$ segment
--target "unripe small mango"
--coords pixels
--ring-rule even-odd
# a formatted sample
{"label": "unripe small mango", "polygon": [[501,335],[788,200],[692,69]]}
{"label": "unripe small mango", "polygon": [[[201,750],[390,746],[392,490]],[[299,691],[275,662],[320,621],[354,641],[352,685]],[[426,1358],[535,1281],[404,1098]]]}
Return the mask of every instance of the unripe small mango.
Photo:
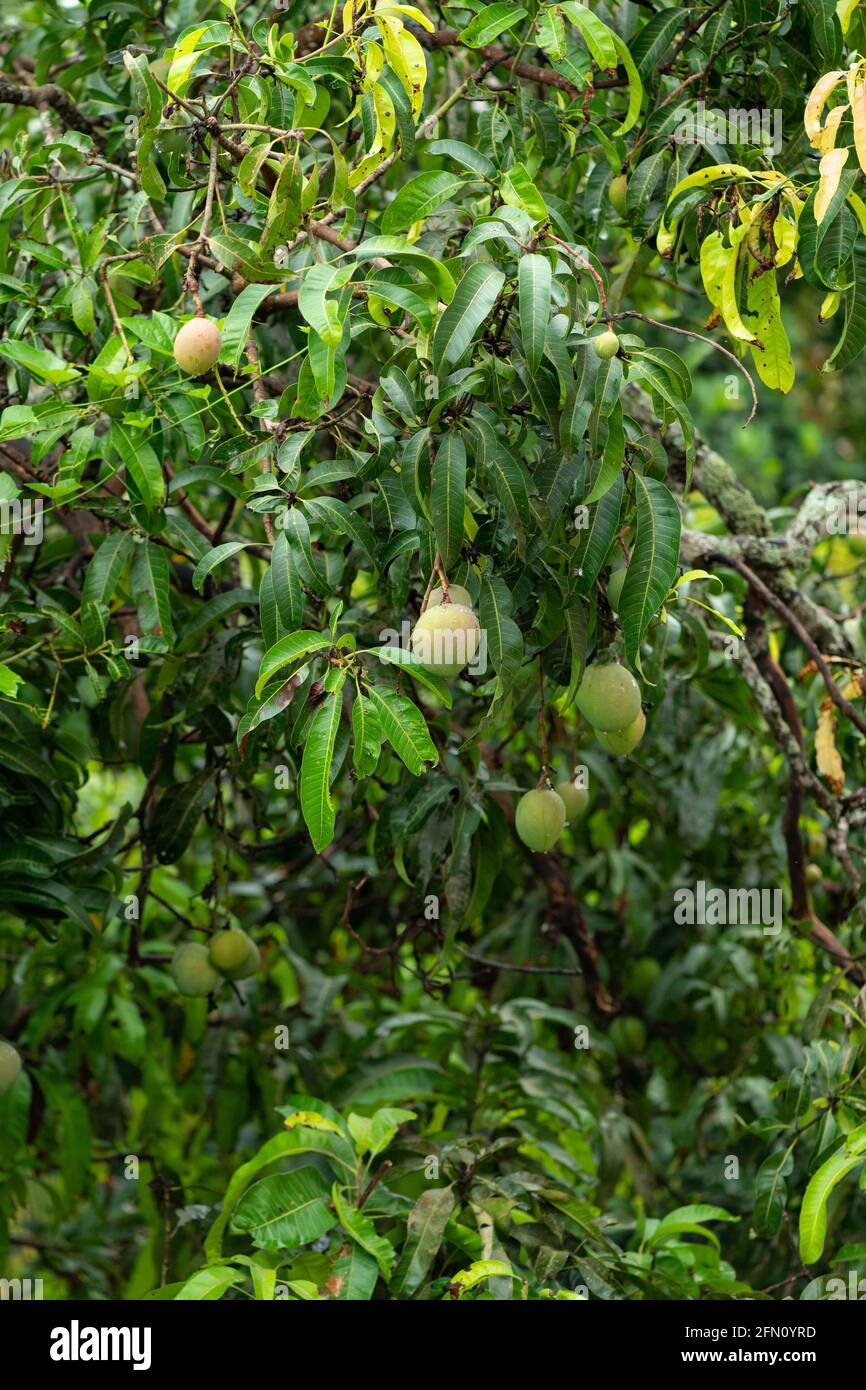
{"label": "unripe small mango", "polygon": [[806,837],[807,847],[809,855],[817,858],[825,853],[827,848],[827,838],[825,832],[820,828],[815,829],[808,829]]}
{"label": "unripe small mango", "polygon": [[579,820],[586,810],[588,802],[588,789],[584,786],[577,785],[574,781],[563,781],[556,785],[555,790],[565,805],[567,818],[570,823]]}
{"label": "unripe small mango", "polygon": [[641,708],[636,718],[623,728],[618,730],[602,731],[596,730],[596,736],[599,742],[606,751],[616,756],[626,756],[640,743],[644,735],[646,727],[646,718],[644,712]]}
{"label": "unripe small mango", "polygon": [[[458,584],[450,584],[449,589],[449,596],[451,604],[456,604],[472,609],[472,600],[468,590]],[[444,604],[444,588],[438,587],[433,589],[429,596],[427,606],[428,610]]]}
{"label": "unripe small mango", "polygon": [[640,1018],[632,1016],[621,1016],[612,1021],[609,1031],[609,1037],[617,1053],[621,1056],[626,1056],[644,1052],[647,1038],[645,1026]]}
{"label": "unripe small mango", "polygon": [[626,991],[636,998],[642,999],[647,996],[661,973],[661,966],[655,958],[647,956],[639,958],[631,963],[627,969],[625,976]]}
{"label": "unripe small mango", "polygon": [[566,809],[563,799],[555,790],[538,788],[525,793],[517,805],[515,816],[515,826],[520,839],[534,852],[548,852],[559,838],[565,823]]}
{"label": "unripe small mango", "polygon": [[817,863],[811,862],[805,866],[805,877],[808,884],[814,886],[820,883],[823,878],[823,873],[821,868]]}
{"label": "unripe small mango", "polygon": [[603,360],[607,360],[615,356],[619,348],[619,340],[615,332],[611,329],[607,329],[602,333],[592,338],[591,342],[596,355]]}
{"label": "unripe small mango", "polygon": [[0,1095],[4,1094],[11,1088],[23,1068],[20,1055],[15,1047],[10,1043],[4,1040],[0,1040]]}
{"label": "unripe small mango", "polygon": [[480,638],[480,626],[476,616],[470,607],[452,602],[448,605],[440,604],[432,608],[428,607],[418,620],[411,635],[412,654],[430,671],[446,679],[458,675],[474,657],[478,649]]}
{"label": "unripe small mango", "polygon": [[196,377],[200,376],[212,368],[218,360],[221,347],[221,334],[215,323],[207,318],[196,317],[182,326],[174,341],[174,356],[179,367],[187,374]]}
{"label": "unripe small mango", "polygon": [[258,952],[255,942],[240,928],[231,927],[216,933],[211,939],[209,951],[210,964],[223,975],[232,980],[244,979],[257,971],[260,963]]}
{"label": "unripe small mango", "polygon": [[171,970],[179,992],[186,997],[200,997],[208,995],[218,984],[220,978],[210,962],[207,947],[198,943],[184,943],[177,948],[171,966]]}
{"label": "unripe small mango", "polygon": [[624,567],[613,572],[610,577],[606,591],[608,602],[613,612],[618,614],[621,595],[627,571]]}
{"label": "unripe small mango", "polygon": [[628,181],[627,177],[624,173],[615,177],[611,182],[608,192],[610,202],[614,209],[621,217],[625,217],[627,208],[626,204]]}
{"label": "unripe small mango", "polygon": [[640,687],[631,672],[618,663],[603,664],[595,663],[586,669],[576,697],[576,703],[579,710],[596,731],[623,730],[636,719],[641,709],[641,698]]}

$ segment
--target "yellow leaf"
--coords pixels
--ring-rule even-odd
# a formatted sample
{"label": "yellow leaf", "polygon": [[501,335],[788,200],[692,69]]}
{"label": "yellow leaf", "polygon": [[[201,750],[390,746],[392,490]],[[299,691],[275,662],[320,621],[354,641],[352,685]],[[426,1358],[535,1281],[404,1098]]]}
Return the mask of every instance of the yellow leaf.
{"label": "yellow leaf", "polygon": [[722,280],[720,309],[726,325],[732,336],[741,341],[751,343],[755,341],[755,335],[744,323],[739,312],[737,290],[737,269],[739,253],[739,247],[736,243],[741,242],[748,228],[743,226],[731,230],[731,237],[735,244],[733,248],[734,254],[726,263]]}
{"label": "yellow leaf", "polygon": [[790,345],[781,317],[780,303],[775,272],[771,270],[749,281],[747,295],[749,309],[756,314],[756,333],[764,347],[753,345],[751,350],[759,376],[764,383],[772,389],[784,393],[790,390],[794,382],[794,368],[790,352]]}
{"label": "yellow leaf", "polygon": [[700,267],[704,289],[711,304],[717,309],[721,308],[723,282],[729,261],[737,256],[736,248],[725,246],[720,232],[716,231],[709,234],[701,243],[700,254]]}
{"label": "yellow leaf", "polygon": [[835,743],[835,731],[837,715],[835,706],[828,701],[820,709],[815,738],[816,763],[819,771],[829,784],[836,795],[840,795],[844,787],[845,777],[843,765]]}
{"label": "yellow leaf", "polygon": [[389,15],[380,13],[377,17],[383,44],[390,66],[394,69],[409,97],[414,117],[417,118],[422,108],[427,72],[423,51],[414,36],[405,29],[400,20]]}
{"label": "yellow leaf", "polygon": [[828,210],[839,184],[843,168],[849,156],[848,147],[836,148],[823,155],[819,165],[820,180],[814,204],[814,216],[816,224],[820,225]]}
{"label": "yellow leaf", "polygon": [[773,234],[776,247],[775,263],[777,267],[785,266],[794,255],[797,243],[797,226],[787,218],[781,215],[776,218],[773,227]]}
{"label": "yellow leaf", "polygon": [[862,63],[851,66],[848,73],[847,81],[849,100],[851,107],[855,146],[861,169],[866,171],[866,85],[863,84]]}
{"label": "yellow leaf", "polygon": [[410,20],[431,33],[435,31],[435,24],[421,10],[414,6],[397,3],[378,3],[375,8],[375,14],[377,18],[382,14],[395,13],[405,14]]}
{"label": "yellow leaf", "polygon": [[283,1127],[290,1129],[299,1126],[309,1127],[316,1130],[332,1132],[342,1136],[343,1132],[335,1122],[317,1112],[307,1111],[299,1111],[285,1118]]}
{"label": "yellow leaf", "polygon": [[343,33],[347,34],[355,27],[356,21],[360,19],[364,14],[367,8],[366,0],[348,0],[343,9]]}
{"label": "yellow leaf", "polygon": [[822,303],[819,313],[819,321],[825,321],[833,317],[837,312],[841,302],[841,294],[837,291],[830,291],[825,297]]}
{"label": "yellow leaf", "polygon": [[811,144],[819,149],[822,136],[821,115],[828,98],[846,75],[842,70],[834,70],[822,76],[816,84],[807,101],[804,113],[804,127]]}
{"label": "yellow leaf", "polygon": [[843,35],[847,34],[852,19],[857,7],[859,0],[837,0],[836,11],[841,27]]}
{"label": "yellow leaf", "polygon": [[[667,209],[682,192],[692,188],[708,186],[721,181],[732,182],[738,179],[744,179],[759,183],[768,188],[789,183],[785,175],[774,171],[752,171],[741,165],[726,163],[703,168],[687,176],[678,182],[672,191],[666,206],[665,214],[662,218],[657,240],[657,249],[664,256],[673,243],[673,233],[677,222],[677,218],[668,226],[666,218]],[[792,195],[785,186],[779,190],[794,201]]]}
{"label": "yellow leaf", "polygon": [[866,205],[856,193],[850,192],[847,197],[847,201],[858,219],[862,231],[866,235]]}

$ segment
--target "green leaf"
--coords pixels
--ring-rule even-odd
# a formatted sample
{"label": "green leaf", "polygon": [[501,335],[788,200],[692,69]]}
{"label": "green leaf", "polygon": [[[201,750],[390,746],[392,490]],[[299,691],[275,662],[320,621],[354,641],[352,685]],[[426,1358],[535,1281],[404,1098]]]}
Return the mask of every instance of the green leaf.
{"label": "green leaf", "polygon": [[226,559],[246,548],[249,542],[241,542],[233,541],[223,543],[207,552],[196,566],[192,578],[193,587],[200,593],[208,575]]}
{"label": "green leaf", "polygon": [[425,277],[435,288],[439,298],[447,304],[453,299],[456,286],[450,271],[438,260],[401,237],[379,236],[365,239],[354,251],[355,260],[369,260],[382,258],[409,265]]}
{"label": "green leaf", "polygon": [[352,707],[353,747],[353,766],[358,776],[369,776],[374,772],[378,763],[384,738],[376,711],[368,699],[359,690],[355,696]]}
{"label": "green leaf", "polygon": [[505,583],[497,577],[486,576],[482,579],[479,603],[479,615],[482,631],[485,635],[491,662],[497,674],[504,679],[512,679],[522,664],[524,653],[523,638],[519,628],[511,616],[513,605],[512,597]]}
{"label": "green leaf", "polygon": [[268,294],[272,292],[272,287],[266,284],[247,284],[234,300],[222,326],[222,341],[220,357],[237,372],[240,367],[251,331],[253,318],[255,314]]}
{"label": "green leaf", "polygon": [[513,526],[520,536],[530,524],[531,518],[527,478],[523,468],[488,420],[480,414],[471,418],[471,426],[479,441],[478,460],[492,479],[495,491]]}
{"label": "green leaf", "polygon": [[409,1298],[422,1284],[441,1246],[446,1227],[455,1210],[456,1198],[452,1187],[446,1187],[424,1191],[416,1202],[407,1220],[407,1234],[400,1261],[392,1282],[392,1296]]}
{"label": "green leaf", "polygon": [[435,456],[432,471],[430,498],[430,514],[437,542],[446,571],[456,562],[460,555],[463,541],[466,476],[466,451],[462,436],[456,428],[444,435]]}
{"label": "green leaf", "polygon": [[262,659],[255,690],[256,698],[260,696],[264,687],[276,671],[287,665],[311,654],[327,649],[333,645],[333,639],[329,633],[318,633],[307,631],[296,631],[282,638],[266,651]]}
{"label": "green leaf", "polygon": [[415,704],[406,697],[382,687],[370,686],[366,692],[371,703],[377,712],[383,733],[399,757],[413,775],[420,775],[426,770],[425,763],[437,764],[439,760],[439,755],[432,741],[423,716]]}
{"label": "green leaf", "polygon": [[327,1179],[315,1168],[307,1166],[265,1178],[254,1184],[244,1195],[235,1210],[231,1225],[232,1231],[249,1234],[258,1249],[280,1250],[309,1244],[337,1224],[337,1217],[330,1207],[330,1186]]}
{"label": "green leaf", "polygon": [[610,69],[616,67],[616,50],[612,31],[587,6],[572,0],[563,0],[558,7],[578,28],[595,63],[601,68]]}
{"label": "green leaf", "polygon": [[382,1275],[386,1282],[390,1279],[393,1266],[396,1261],[396,1252],[391,1242],[382,1236],[378,1235],[372,1220],[345,1199],[339,1185],[335,1183],[332,1188],[332,1199],[342,1229],[359,1245],[375,1259]]}
{"label": "green leaf", "polygon": [[452,300],[441,316],[434,332],[432,344],[432,358],[434,370],[437,374],[460,361],[467,351],[477,330],[491,314],[505,282],[504,273],[490,265],[478,262],[471,265],[460,280]]}
{"label": "green leaf", "polygon": [[548,208],[540,191],[530,176],[525,166],[521,163],[516,163],[501,177],[500,190],[504,203],[509,206],[521,209],[536,223],[545,221],[549,216]]}
{"label": "green leaf", "polygon": [[332,297],[333,291],[342,288],[353,272],[353,267],[341,266],[328,263],[312,266],[304,272],[298,299],[298,308],[307,323],[328,347],[335,348],[340,344],[343,332],[343,313],[337,300]]}
{"label": "green leaf", "polygon": [[272,550],[270,572],[272,580],[274,596],[281,623],[289,630],[297,630],[303,621],[303,597],[300,580],[292,552],[284,531],[279,531]]}
{"label": "green leaf", "polygon": [[535,375],[543,357],[550,309],[552,275],[549,261],[543,256],[536,254],[527,254],[522,256],[518,264],[518,295],[520,330],[525,356],[531,373]]}
{"label": "green leaf", "polygon": [[594,506],[589,508],[588,525],[581,528],[575,558],[575,568],[579,571],[576,586],[578,593],[587,594],[591,590],[604,563],[618,527],[624,489],[623,478],[621,472],[611,486]]}
{"label": "green leaf", "polygon": [[86,603],[108,604],[114,595],[124,569],[133,549],[134,542],[130,532],[118,531],[104,539],[87,567],[81,600]]}
{"label": "green leaf", "polygon": [[608,431],[598,472],[589,494],[585,500],[585,505],[591,505],[604,496],[614,484],[620,475],[625,462],[625,441],[623,415],[618,399],[608,419]]}
{"label": "green leaf", "polygon": [[810,1179],[803,1197],[800,1213],[799,1228],[799,1246],[801,1259],[807,1264],[815,1263],[823,1252],[826,1237],[827,1221],[827,1203],[834,1189],[845,1176],[863,1163],[866,1155],[866,1126],[861,1126],[848,1135],[842,1147],[822,1164]]}
{"label": "green leaf", "polygon": [[174,1296],[176,1301],[217,1301],[231,1288],[245,1279],[244,1271],[235,1267],[216,1265],[198,1271],[185,1282]]}
{"label": "green leaf", "polygon": [[321,704],[316,710],[305,740],[300,779],[300,797],[301,809],[316,853],[320,853],[333,839],[335,823],[335,809],[330,794],[330,778],[335,744],[343,708],[341,692],[346,673],[340,673],[342,677],[335,692],[327,692]]}
{"label": "green leaf", "polygon": [[43,348],[38,348],[26,343],[8,340],[0,342],[0,357],[14,365],[22,368],[41,381],[53,384],[59,384],[74,380],[80,375],[79,371],[54,353]]}
{"label": "green leaf", "polygon": [[633,474],[637,507],[636,538],[620,599],[619,618],[624,632],[626,655],[633,665],[638,657],[640,643],[651,619],[661,606],[674,579],[678,563],[681,520],[677,502],[664,484],[651,478]]}
{"label": "green leaf", "polygon": [[377,649],[376,655],[381,660],[389,664],[395,665],[406,671],[411,677],[435,692],[448,709],[453,705],[453,695],[445,680],[430,671],[410,652],[398,647],[382,647]]}
{"label": "green leaf", "polygon": [[362,549],[374,568],[378,567],[377,555],[378,548],[375,536],[368,522],[353,508],[339,500],[328,496],[320,496],[306,503],[306,508],[311,520],[324,521],[335,529],[352,538]]}
{"label": "green leaf", "polygon": [[174,633],[170,594],[171,569],[168,551],[147,540],[136,547],[130,574],[130,584],[137,603],[140,623],[143,631],[164,638],[170,645],[173,641]]}
{"label": "green leaf", "polygon": [[844,321],[840,338],[822,367],[822,371],[840,370],[846,367],[859,356],[866,344],[866,241],[861,236],[855,245],[851,263],[853,278],[853,286],[844,293]]}
{"label": "green leaf", "polygon": [[146,828],[146,842],[161,864],[175,863],[184,853],[190,842],[201,815],[214,796],[214,774],[210,770],[198,774],[186,782],[176,784],[163,793]]}
{"label": "green leaf", "polygon": [[218,233],[211,232],[208,239],[210,250],[219,263],[231,273],[238,273],[251,283],[266,282],[272,284],[277,283],[284,278],[285,272],[270,259],[262,256],[259,246],[232,232],[223,231]]}
{"label": "green leaf", "polygon": [[165,499],[165,480],[161,463],[142,430],[113,421],[109,433],[110,442],[120,455],[124,468],[148,510],[153,511],[162,506]]}
{"label": "green leaf", "polygon": [[425,153],[450,157],[484,178],[493,178],[496,173],[496,167],[492,160],[480,150],[464,141],[447,138],[433,140],[425,148]]}
{"label": "green leaf", "polygon": [[336,1261],[332,1269],[333,1280],[338,1289],[336,1299],[348,1301],[370,1301],[378,1280],[379,1272],[376,1260],[357,1244],[351,1241],[347,1252]]}
{"label": "green leaf", "polygon": [[389,236],[425,219],[443,203],[461,193],[466,184],[463,176],[444,170],[430,170],[417,175],[402,186],[385,210],[380,223],[383,235]]}
{"label": "green leaf", "polygon": [[496,3],[484,6],[459,34],[460,43],[472,48],[481,48],[490,43],[502,33],[514,27],[527,16],[527,9],[513,3]]}
{"label": "green leaf", "polygon": [[787,1196],[787,1185],[785,1179],[793,1172],[794,1162],[790,1148],[778,1153],[771,1154],[760,1165],[755,1178],[755,1196],[753,1214],[753,1223],[758,1234],[765,1237],[774,1237],[781,1227]]}
{"label": "green leaf", "polygon": [[210,1229],[204,1245],[205,1256],[212,1261],[220,1259],[223,1235],[241,1195],[265,1168],[289,1155],[309,1152],[322,1153],[342,1167],[348,1177],[354,1173],[353,1149],[346,1138],[339,1138],[332,1133],[305,1128],[299,1128],[276,1134],[266,1141],[252,1158],[235,1170],[229,1182],[222,1204],[222,1209]]}

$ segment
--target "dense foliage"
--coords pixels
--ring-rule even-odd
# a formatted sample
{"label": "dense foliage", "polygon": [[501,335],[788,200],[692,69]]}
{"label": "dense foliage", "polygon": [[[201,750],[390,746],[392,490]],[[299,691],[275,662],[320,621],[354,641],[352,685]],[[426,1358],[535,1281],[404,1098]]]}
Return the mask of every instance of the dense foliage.
{"label": "dense foliage", "polygon": [[[0,882],[0,1278],[41,1277],[50,1298],[833,1298],[862,1265],[866,1053],[862,826],[866,821],[862,495],[858,483],[866,313],[866,8],[855,3],[563,4],[139,0],[7,5],[0,43]],[[434,644],[456,626],[466,643],[454,661]]]}

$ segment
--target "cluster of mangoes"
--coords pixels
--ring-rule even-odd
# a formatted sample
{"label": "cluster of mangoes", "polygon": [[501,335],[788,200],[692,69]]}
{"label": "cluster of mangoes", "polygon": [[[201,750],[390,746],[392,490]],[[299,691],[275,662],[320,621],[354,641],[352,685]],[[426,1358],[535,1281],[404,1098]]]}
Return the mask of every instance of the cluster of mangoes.
{"label": "cluster of mangoes", "polygon": [[[608,753],[620,756],[630,753],[643,737],[646,721],[641,705],[640,689],[633,675],[619,663],[593,664],[586,671],[577,693],[576,702],[580,712],[592,726],[598,740]],[[558,840],[566,823],[576,820],[585,811],[588,797],[587,788],[572,782],[564,782],[553,788],[537,788],[524,794],[517,805],[515,819],[516,832],[528,847],[537,852],[548,852]]]}
{"label": "cluster of mangoes", "polygon": [[215,933],[207,946],[197,943],[182,943],[176,951],[170,967],[179,992],[186,997],[200,997],[210,995],[222,977],[234,981],[245,979],[256,973],[260,967],[259,950],[252,938],[240,928],[230,927]]}

